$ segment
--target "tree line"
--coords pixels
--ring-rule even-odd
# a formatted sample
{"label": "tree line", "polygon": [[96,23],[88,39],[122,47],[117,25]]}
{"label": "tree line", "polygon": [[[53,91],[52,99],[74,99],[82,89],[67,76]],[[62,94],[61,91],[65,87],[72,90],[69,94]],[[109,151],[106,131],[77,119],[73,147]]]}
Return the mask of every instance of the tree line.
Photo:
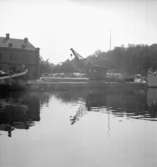
{"label": "tree line", "polygon": [[[85,59],[80,62],[80,64],[79,68],[78,68],[74,59],[72,60],[67,60],[60,64],[55,65],[49,62],[50,61],[45,61],[41,58],[40,65],[41,73],[68,73],[79,72],[83,71],[83,68],[93,65],[99,65],[99,66],[107,68],[108,70],[112,70],[115,72],[117,72],[129,74],[141,74],[145,76],[146,75],[148,70],[151,69],[155,71],[156,69],[157,71],[157,44],[147,45],[135,45],[131,44],[127,46],[129,47],[120,46],[122,47],[116,47],[112,50],[106,52],[99,50],[94,53],[90,55]],[[81,66],[81,62],[82,64],[82,69]]]}

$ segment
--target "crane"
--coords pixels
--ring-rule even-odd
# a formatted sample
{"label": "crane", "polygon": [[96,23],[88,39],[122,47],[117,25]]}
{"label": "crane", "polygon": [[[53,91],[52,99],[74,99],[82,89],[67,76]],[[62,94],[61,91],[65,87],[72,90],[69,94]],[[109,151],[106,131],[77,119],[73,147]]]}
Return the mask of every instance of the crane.
{"label": "crane", "polygon": [[78,68],[86,73],[89,78],[89,79],[94,80],[102,80],[106,78],[106,76],[107,68],[100,66],[86,61],[88,60],[86,59],[82,56],[76,51],[72,48],[70,49],[72,53],[71,56],[75,56],[74,57],[75,64],[77,67]]}
{"label": "crane", "polygon": [[70,48],[71,52],[72,52],[71,56],[73,56],[74,55],[77,60],[85,59],[82,57],[84,56],[82,56],[72,48]]}

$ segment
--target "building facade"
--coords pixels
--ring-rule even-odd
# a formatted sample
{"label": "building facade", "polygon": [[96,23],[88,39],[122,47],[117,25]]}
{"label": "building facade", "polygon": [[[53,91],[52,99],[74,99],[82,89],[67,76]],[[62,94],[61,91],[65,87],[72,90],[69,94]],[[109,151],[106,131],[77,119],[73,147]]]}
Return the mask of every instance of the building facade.
{"label": "building facade", "polygon": [[39,77],[39,50],[40,52],[39,48],[35,48],[29,41],[28,38],[20,39],[16,39],[12,38],[11,39],[9,34],[5,34],[7,35],[4,37],[0,37],[0,70],[2,70],[6,72],[18,72],[23,68],[24,68],[28,69],[28,73],[27,75],[28,79],[34,79]]}

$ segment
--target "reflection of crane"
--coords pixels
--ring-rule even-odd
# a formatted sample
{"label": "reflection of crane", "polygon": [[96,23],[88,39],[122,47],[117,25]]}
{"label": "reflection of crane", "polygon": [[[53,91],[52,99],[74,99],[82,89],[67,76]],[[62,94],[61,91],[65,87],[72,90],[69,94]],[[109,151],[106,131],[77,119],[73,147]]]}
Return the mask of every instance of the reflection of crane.
{"label": "reflection of crane", "polygon": [[87,115],[87,112],[86,107],[84,103],[81,103],[75,115],[70,117],[71,125],[75,124],[76,122],[80,120],[80,118],[82,118],[86,113]]}
{"label": "reflection of crane", "polygon": [[75,59],[75,65],[81,70],[85,69],[84,70],[85,72],[90,79],[94,79],[101,80],[106,78],[106,73],[107,69],[104,67],[97,65],[94,64],[86,61],[88,60],[84,58],[72,48],[70,49],[72,53],[72,54],[70,55],[75,57],[74,61]]}

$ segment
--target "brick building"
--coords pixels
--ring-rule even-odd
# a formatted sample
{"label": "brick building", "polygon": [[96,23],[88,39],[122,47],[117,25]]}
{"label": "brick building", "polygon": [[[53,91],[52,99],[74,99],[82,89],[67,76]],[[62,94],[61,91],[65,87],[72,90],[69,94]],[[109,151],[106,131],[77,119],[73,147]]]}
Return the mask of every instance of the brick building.
{"label": "brick building", "polygon": [[11,39],[9,34],[5,34],[7,35],[4,37],[0,37],[0,70],[7,72],[13,71],[14,72],[20,71],[20,68],[24,67],[28,69],[28,72],[27,77],[30,79],[38,78],[39,76],[39,48],[35,48],[29,41],[28,38],[20,39],[16,39],[12,38]]}

